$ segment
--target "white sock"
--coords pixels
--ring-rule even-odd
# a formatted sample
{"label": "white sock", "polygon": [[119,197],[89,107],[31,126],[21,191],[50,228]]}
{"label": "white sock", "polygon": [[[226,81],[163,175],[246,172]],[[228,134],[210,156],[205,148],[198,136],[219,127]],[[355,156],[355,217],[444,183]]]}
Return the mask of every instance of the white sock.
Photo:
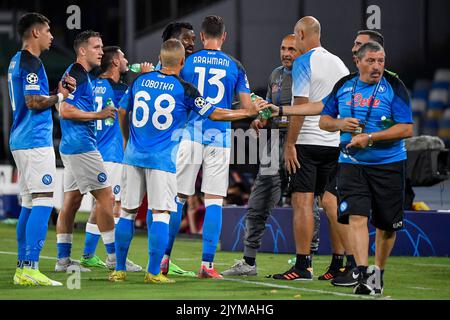
{"label": "white sock", "polygon": [[86,225],[85,231],[95,235],[101,235],[100,231],[97,224],[93,224],[88,222]]}
{"label": "white sock", "polygon": [[212,269],[214,268],[214,264],[215,263],[211,262],[202,261],[202,266],[204,266],[208,269]]}
{"label": "white sock", "polygon": [[[112,230],[105,232],[101,232],[102,239],[105,246],[107,245],[115,242],[115,229],[112,229]],[[108,260],[113,261],[117,260],[116,259],[116,254],[114,253],[108,253],[107,256],[108,256]]]}

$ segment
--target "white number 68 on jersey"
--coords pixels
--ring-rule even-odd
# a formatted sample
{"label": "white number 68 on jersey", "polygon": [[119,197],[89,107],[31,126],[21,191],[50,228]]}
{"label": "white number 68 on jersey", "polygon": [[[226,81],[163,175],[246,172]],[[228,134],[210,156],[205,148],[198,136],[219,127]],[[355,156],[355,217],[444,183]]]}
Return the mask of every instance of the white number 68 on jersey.
{"label": "white number 68 on jersey", "polygon": [[[164,130],[168,129],[171,125],[173,121],[173,117],[171,113],[174,109],[176,104],[175,99],[169,94],[164,93],[160,95],[155,99],[154,104],[155,111],[152,116],[152,123],[155,128],[159,130]],[[142,127],[146,125],[149,119],[150,111],[148,103],[151,99],[150,94],[145,91],[140,91],[135,94],[133,108],[132,122],[134,126],[138,128]],[[143,115],[139,121],[137,118],[137,109],[142,108]],[[161,105],[163,101],[168,101],[168,106],[164,108]],[[159,120],[162,116],[165,120],[162,124]]]}

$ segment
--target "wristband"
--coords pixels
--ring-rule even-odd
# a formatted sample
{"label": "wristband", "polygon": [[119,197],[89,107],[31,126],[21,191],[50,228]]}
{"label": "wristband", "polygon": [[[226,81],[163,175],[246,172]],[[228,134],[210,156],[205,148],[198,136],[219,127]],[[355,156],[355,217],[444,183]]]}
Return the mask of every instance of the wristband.
{"label": "wristband", "polygon": [[283,116],[284,112],[283,114],[283,106],[279,106],[279,111],[278,116]]}
{"label": "wristband", "polygon": [[57,93],[58,101],[58,103],[61,103],[65,99],[63,94],[61,93]]}
{"label": "wristband", "polygon": [[368,145],[369,147],[373,146],[373,142],[374,143],[372,138],[372,134],[369,134],[368,137]]}

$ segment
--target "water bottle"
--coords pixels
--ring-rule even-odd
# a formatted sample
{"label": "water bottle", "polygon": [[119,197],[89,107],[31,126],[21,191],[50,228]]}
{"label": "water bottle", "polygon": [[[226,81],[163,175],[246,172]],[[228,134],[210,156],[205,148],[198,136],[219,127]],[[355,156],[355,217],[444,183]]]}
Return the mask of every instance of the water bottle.
{"label": "water bottle", "polygon": [[[140,73],[142,72],[141,65],[140,63],[133,63],[135,64],[128,65],[129,70],[134,73]],[[152,70],[156,69],[152,66],[150,71],[154,71]]]}
{"label": "water bottle", "polygon": [[[272,112],[270,108],[267,108],[259,111],[259,115],[265,120],[270,119],[272,114]],[[258,99],[262,99],[261,97],[252,92],[250,95],[252,103]]]}
{"label": "water bottle", "polygon": [[259,115],[264,119],[266,120],[271,118],[272,112],[270,108],[267,108],[259,111]]}
{"label": "water bottle", "polygon": [[381,119],[382,126],[384,130],[388,129],[394,125],[395,125],[395,122],[390,118],[385,117],[387,116],[382,116]]}
{"label": "water bottle", "polygon": [[141,73],[141,65],[138,63],[133,63],[135,64],[128,65],[129,70],[134,73]]}
{"label": "water bottle", "polygon": [[[108,126],[112,126],[114,123],[115,119],[110,117],[109,117],[105,119],[105,125]],[[113,106],[111,107],[115,107],[113,102],[111,98],[108,98],[107,102],[106,103],[106,107]]]}

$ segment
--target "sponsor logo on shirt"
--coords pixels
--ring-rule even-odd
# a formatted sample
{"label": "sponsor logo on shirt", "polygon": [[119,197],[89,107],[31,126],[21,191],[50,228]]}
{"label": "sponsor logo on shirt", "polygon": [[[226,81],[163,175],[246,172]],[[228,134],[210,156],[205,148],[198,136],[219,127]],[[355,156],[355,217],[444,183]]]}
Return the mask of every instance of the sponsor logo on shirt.
{"label": "sponsor logo on shirt", "polygon": [[[359,107],[363,107],[367,106],[368,107],[372,99],[372,95],[370,98],[363,98],[363,96],[361,93],[357,93],[354,97],[354,106],[356,107],[361,106]],[[373,107],[378,107],[380,103],[380,99],[375,99],[373,103]],[[346,102],[346,105],[350,106],[351,104],[351,100]]]}
{"label": "sponsor logo on shirt", "polygon": [[40,90],[40,86],[38,85],[26,85],[25,88],[25,90],[35,91]]}
{"label": "sponsor logo on shirt", "polygon": [[351,92],[352,91],[352,87],[347,87],[343,89],[344,94],[346,92]]}

